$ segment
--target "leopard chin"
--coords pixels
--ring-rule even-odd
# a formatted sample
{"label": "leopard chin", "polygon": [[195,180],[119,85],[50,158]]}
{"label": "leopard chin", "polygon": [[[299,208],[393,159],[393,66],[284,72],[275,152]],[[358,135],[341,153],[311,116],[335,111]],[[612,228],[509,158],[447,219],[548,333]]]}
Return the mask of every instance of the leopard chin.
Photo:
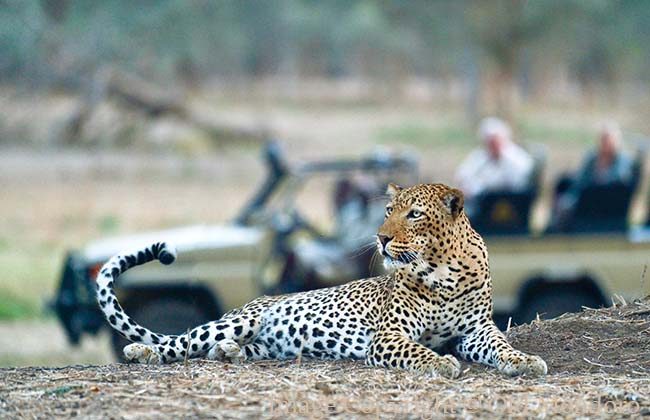
{"label": "leopard chin", "polygon": [[384,268],[387,270],[395,270],[402,267],[406,266],[407,263],[401,258],[397,258],[393,256],[386,250],[381,253],[384,258]]}
{"label": "leopard chin", "polygon": [[392,251],[392,252],[384,248],[382,251],[382,247],[378,246],[379,253],[384,257],[383,265],[386,270],[390,270],[399,268],[404,267],[412,263],[417,261],[422,260],[418,252],[409,249],[405,251],[399,252]]}
{"label": "leopard chin", "polygon": [[404,262],[393,257],[386,253],[382,255],[384,256],[383,265],[386,270],[392,271],[405,266],[408,264]]}

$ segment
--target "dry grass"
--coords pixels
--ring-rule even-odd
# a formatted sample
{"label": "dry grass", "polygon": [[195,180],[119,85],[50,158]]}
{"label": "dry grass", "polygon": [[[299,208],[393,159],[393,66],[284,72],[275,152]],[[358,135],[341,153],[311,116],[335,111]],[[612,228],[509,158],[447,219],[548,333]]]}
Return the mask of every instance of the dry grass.
{"label": "dry grass", "polygon": [[13,418],[260,418],[318,418],[339,415],[343,418],[402,418],[453,417],[508,415],[515,417],[576,417],[586,413],[598,418],[609,412],[650,412],[650,378],[600,374],[552,374],[544,378],[506,378],[490,370],[473,367],[458,380],[431,379],[404,372],[370,368],[355,362],[260,362],[234,366],[206,361],[192,361],[186,365],[180,363],[169,366],[112,365],[97,367],[73,367],[61,369],[17,369],[1,371],[3,383],[0,387],[0,414]]}
{"label": "dry grass", "polygon": [[[62,368],[17,368],[0,370],[0,417],[5,418],[277,418],[323,418],[333,416],[344,418],[492,418],[496,416],[560,418],[608,418],[614,413],[621,415],[650,415],[650,393],[648,329],[650,322],[650,300],[617,307],[564,316],[555,320],[536,322],[509,330],[509,336],[514,345],[540,355],[549,363],[550,374],[544,377],[507,378],[490,369],[475,365],[466,365],[459,380],[434,379],[415,375],[403,371],[369,368],[358,362],[327,362],[308,360],[268,361],[235,365],[199,360],[164,366],[147,366],[135,365],[77,366]],[[593,335],[605,329],[608,335]]]}
{"label": "dry grass", "polygon": [[622,301],[610,308],[600,309],[586,309],[580,314],[566,314],[550,321],[540,322],[536,321],[509,331],[509,339],[516,347],[526,351],[542,354],[548,361],[550,371],[558,372],[585,373],[602,372],[606,373],[636,375],[650,377],[650,298],[628,304]]}
{"label": "dry grass", "polygon": [[581,414],[604,415],[606,411],[650,413],[650,378],[619,375],[558,373],[542,378],[506,378],[490,370],[478,367],[467,369],[460,380],[431,379],[404,372],[370,368],[356,362],[260,362],[234,366],[206,361],[192,361],[185,365],[180,363],[169,366],[112,365],[97,367],[74,367],[59,369],[24,368],[0,371],[3,381],[0,387],[0,411],[13,418],[57,418],[78,416],[84,418],[186,418],[212,417],[229,418],[257,418],[318,417],[339,414],[344,418],[368,417],[391,418],[397,416],[401,418],[442,417],[446,414],[462,417],[470,415],[489,417],[495,415],[565,417],[577,417]]}

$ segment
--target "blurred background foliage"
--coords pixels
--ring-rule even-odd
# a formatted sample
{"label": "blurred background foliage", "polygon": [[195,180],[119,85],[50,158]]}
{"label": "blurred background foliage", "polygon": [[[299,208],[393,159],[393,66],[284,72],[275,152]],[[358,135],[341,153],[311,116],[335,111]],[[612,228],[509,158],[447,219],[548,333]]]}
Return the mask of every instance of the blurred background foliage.
{"label": "blurred background foliage", "polygon": [[576,83],[587,96],[597,89],[606,89],[611,96],[620,93],[630,83],[647,81],[650,61],[650,8],[644,0],[557,0],[535,1],[487,0],[430,1],[426,0],[336,0],[324,1],[302,0],[237,1],[179,0],[108,1],[78,0],[1,0],[0,5],[0,78],[31,88],[80,88],[103,66],[112,66],[160,83],[181,81],[191,86],[215,79],[225,80],[280,76],[287,79],[311,77],[346,78],[393,82],[413,77],[435,78],[445,83],[460,83],[471,91],[469,107],[476,106],[487,85],[499,92],[494,99],[499,110],[510,111],[515,96],[526,100],[545,91],[549,80],[561,79]]}

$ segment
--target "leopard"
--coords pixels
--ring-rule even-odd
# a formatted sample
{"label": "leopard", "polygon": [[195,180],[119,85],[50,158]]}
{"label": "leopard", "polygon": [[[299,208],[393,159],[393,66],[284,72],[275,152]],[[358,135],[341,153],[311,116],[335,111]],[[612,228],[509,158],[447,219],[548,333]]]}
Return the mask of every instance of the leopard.
{"label": "leopard", "polygon": [[96,283],[99,306],[110,326],[132,343],[122,349],[128,363],[163,364],[200,357],[225,362],[237,363],[267,359],[309,358],[327,360],[363,360],[369,366],[404,370],[433,377],[458,378],[462,369],[459,360],[487,365],[508,376],[547,374],[547,365],[542,358],[514,349],[493,321],[492,283],[486,246],[481,236],[472,228],[464,210],[464,196],[460,190],[440,183],[404,187],[388,184],[384,221],[375,237],[377,254],[382,255],[387,274],[354,281],[333,287],[273,296],[262,296],[226,313],[219,319],[195,327],[177,335],[160,334],[141,326],[124,312],[113,290],[118,277],[128,269],[157,259],[163,264],[173,264],[178,254],[171,243],[157,242],[132,251],[115,255],[99,271]]}

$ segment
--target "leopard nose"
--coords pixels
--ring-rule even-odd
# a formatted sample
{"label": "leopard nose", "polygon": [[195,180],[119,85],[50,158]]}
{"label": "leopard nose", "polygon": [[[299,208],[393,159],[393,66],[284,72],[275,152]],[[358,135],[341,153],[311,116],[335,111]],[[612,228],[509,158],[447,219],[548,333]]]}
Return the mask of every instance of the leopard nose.
{"label": "leopard nose", "polygon": [[384,248],[388,245],[387,244],[394,238],[386,235],[380,234],[378,234],[377,237]]}

